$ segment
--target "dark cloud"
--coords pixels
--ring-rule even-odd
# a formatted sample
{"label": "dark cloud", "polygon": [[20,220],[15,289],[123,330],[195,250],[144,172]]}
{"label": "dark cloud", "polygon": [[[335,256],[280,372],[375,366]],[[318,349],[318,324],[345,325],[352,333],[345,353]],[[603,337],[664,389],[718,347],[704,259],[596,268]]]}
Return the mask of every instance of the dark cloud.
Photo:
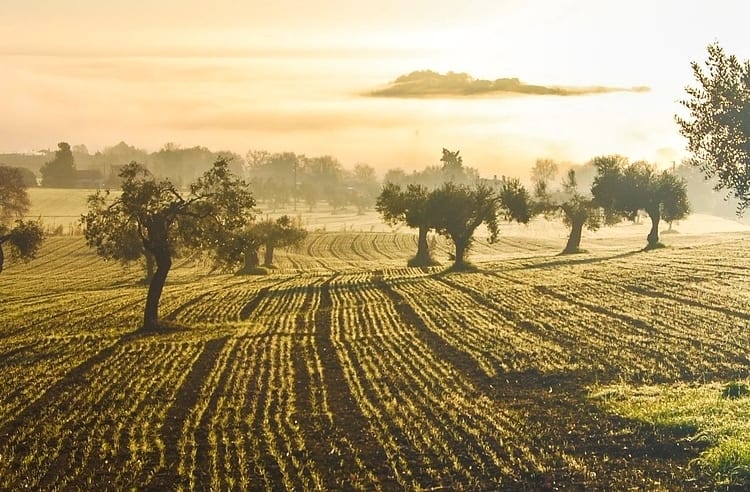
{"label": "dark cloud", "polygon": [[597,86],[585,87],[565,87],[528,84],[521,81],[517,78],[500,78],[493,81],[489,80],[473,79],[469,74],[450,72],[442,74],[429,70],[415,71],[407,75],[400,76],[384,88],[369,92],[365,95],[376,97],[398,97],[403,98],[472,96],[517,94],[534,95],[574,96],[618,92],[646,92],[651,90],[647,87],[622,88]]}

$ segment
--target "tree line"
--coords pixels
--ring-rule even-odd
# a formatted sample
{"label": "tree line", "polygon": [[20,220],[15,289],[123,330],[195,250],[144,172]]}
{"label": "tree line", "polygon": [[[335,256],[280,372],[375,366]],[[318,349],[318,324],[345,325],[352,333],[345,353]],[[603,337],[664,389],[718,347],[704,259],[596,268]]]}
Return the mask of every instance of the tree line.
{"label": "tree line", "polygon": [[43,151],[38,155],[0,154],[0,161],[19,169],[27,187],[37,186],[36,170],[40,174],[40,186],[60,188],[111,188],[120,186],[120,171],[129,162],[138,162],[159,178],[169,179],[179,189],[183,189],[207,170],[220,158],[226,159],[232,172],[245,178],[257,199],[264,202],[272,209],[299,202],[311,210],[322,201],[326,201],[335,212],[344,207],[353,206],[361,213],[374,204],[380,185],[374,167],[359,162],[351,169],[345,168],[335,157],[327,156],[310,157],[292,152],[273,153],[261,150],[250,150],[244,157],[230,151],[213,152],[202,146],[183,148],[173,143],[167,143],[159,150],[151,153],[122,142],[91,155],[85,145],[71,145],[67,142],[59,142],[56,151]]}
{"label": "tree line", "polygon": [[557,164],[548,160],[539,160],[531,171],[535,190],[531,195],[518,179],[505,179],[493,186],[484,180],[473,185],[459,184],[449,181],[432,189],[417,183],[407,184],[404,189],[401,184],[387,183],[378,198],[376,208],[386,222],[393,224],[401,223],[418,230],[417,254],[409,262],[409,266],[424,266],[433,264],[428,248],[427,235],[431,229],[449,238],[454,244],[454,269],[466,269],[465,256],[472,244],[474,231],[483,223],[488,227],[490,243],[498,237],[498,218],[526,223],[535,215],[543,214],[549,218],[559,216],[570,229],[568,241],[562,254],[579,253],[583,226],[595,231],[604,224],[611,225],[625,218],[634,220],[640,212],[646,213],[653,224],[647,239],[646,249],[659,248],[659,224],[662,219],[671,222],[685,217],[689,212],[685,180],[668,171],[657,171],[656,167],[644,162],[629,163],[623,156],[612,155],[596,157],[590,161],[597,171],[590,192],[586,194],[578,189],[575,170],[569,171],[559,188],[552,188],[551,181],[556,174]]}

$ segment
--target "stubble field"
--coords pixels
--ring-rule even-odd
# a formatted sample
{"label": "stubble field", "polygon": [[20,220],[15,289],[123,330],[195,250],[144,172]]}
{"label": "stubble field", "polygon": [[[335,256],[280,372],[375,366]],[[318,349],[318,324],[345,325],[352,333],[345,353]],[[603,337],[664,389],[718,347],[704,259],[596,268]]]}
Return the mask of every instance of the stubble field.
{"label": "stubble field", "polygon": [[[447,490],[546,489],[712,489],[717,478],[695,463],[711,444],[691,437],[695,429],[663,428],[620,414],[590,395],[611,385],[694,385],[743,380],[749,377],[750,321],[750,235],[743,232],[669,236],[670,248],[644,253],[640,234],[590,240],[591,254],[557,257],[560,240],[505,236],[495,245],[478,242],[473,258],[480,270],[469,273],[444,273],[442,268],[412,269],[403,266],[415,248],[415,236],[385,232],[331,232],[311,234],[300,249],[278,252],[276,270],[268,276],[244,277],[214,272],[193,258],[178,262],[168,280],[160,308],[163,317],[184,328],[162,333],[136,334],[145,297],[140,270],[98,260],[79,237],[50,237],[35,262],[9,265],[0,277],[0,489],[180,489],[184,490],[275,489]],[[434,241],[437,256],[447,264],[445,241]]]}

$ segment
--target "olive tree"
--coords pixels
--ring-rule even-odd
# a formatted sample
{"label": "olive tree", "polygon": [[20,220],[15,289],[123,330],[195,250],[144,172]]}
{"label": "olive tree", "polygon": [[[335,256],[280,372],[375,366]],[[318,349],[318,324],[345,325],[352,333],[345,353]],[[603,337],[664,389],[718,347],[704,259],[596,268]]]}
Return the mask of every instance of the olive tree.
{"label": "olive tree", "polygon": [[210,169],[190,185],[189,192],[183,195],[170,180],[159,180],[143,166],[134,162],[124,166],[120,173],[122,192],[115,196],[106,191],[89,196],[87,213],[82,216],[87,244],[96,248],[97,253],[106,258],[122,259],[124,241],[132,239],[132,234],[137,234],[142,246],[142,251],[153,256],[156,268],[148,288],[142,330],[153,329],[159,327],[158,306],[174,256],[178,250],[202,251],[216,254],[219,247],[234,231],[242,228],[252,219],[251,212],[255,202],[245,182],[231,173],[227,159],[219,158]]}
{"label": "olive tree", "polygon": [[741,61],[733,55],[727,55],[718,44],[708,45],[708,58],[703,65],[693,61],[691,66],[698,85],[686,88],[688,98],[680,102],[688,111],[687,117],[676,117],[680,132],[688,141],[688,149],[694,157],[691,162],[702,170],[707,178],[718,178],[717,188],[730,190],[738,200],[738,213],[750,206],[750,60]]}
{"label": "olive tree", "polygon": [[298,245],[306,238],[307,232],[299,223],[294,221],[291,217],[284,215],[275,220],[269,219],[247,225],[243,229],[236,231],[218,246],[215,258],[218,267],[225,269],[240,267],[236,274],[241,275],[267,274],[267,270],[260,266],[259,251],[261,246],[265,247],[263,267],[273,267],[273,256],[276,248]]}
{"label": "olive tree", "polygon": [[433,216],[431,208],[430,193],[425,185],[409,184],[404,191],[400,185],[390,182],[386,183],[376,201],[376,209],[380,214],[385,222],[391,225],[402,223],[409,227],[418,229],[417,254],[408,262],[408,266],[427,266],[435,264],[430,255],[427,237],[429,232],[432,227],[430,222]]}
{"label": "olive tree", "polygon": [[529,194],[517,180],[510,180],[504,184],[499,193],[487,185],[479,184],[471,187],[448,182],[431,192],[429,196],[431,217],[430,224],[436,231],[452,240],[455,248],[455,253],[453,270],[462,270],[467,268],[465,256],[474,241],[473,234],[480,225],[485,224],[490,234],[489,241],[494,243],[499,232],[498,220],[501,215],[507,219],[527,223],[531,216]]}
{"label": "olive tree", "polygon": [[44,236],[41,223],[37,221],[23,221],[23,215],[29,211],[31,203],[26,188],[22,173],[19,169],[0,165],[0,273],[3,269],[5,257],[3,246],[7,245],[10,249],[10,256],[26,261],[34,258],[42,244]]}
{"label": "olive tree", "polygon": [[5,256],[3,246],[7,244],[10,248],[10,256],[26,261],[33,259],[36,255],[43,241],[44,237],[43,229],[40,223],[35,221],[25,221],[18,219],[12,227],[4,224],[0,224],[0,272],[3,271]]}
{"label": "olive tree", "polygon": [[264,245],[264,267],[271,267],[273,264],[273,256],[276,248],[288,247],[300,244],[307,236],[307,232],[300,224],[295,222],[291,217],[284,215],[275,220],[266,220],[255,225],[252,229],[254,235],[260,243]]}
{"label": "olive tree", "polygon": [[602,226],[603,216],[599,207],[591,196],[586,196],[579,191],[576,176],[575,170],[570,169],[561,184],[560,189],[550,190],[542,175],[531,173],[535,183],[535,203],[538,211],[545,214],[548,218],[561,216],[564,224],[569,227],[570,231],[566,245],[561,254],[573,254],[581,252],[580,245],[584,226],[593,231]]}
{"label": "olive tree", "polygon": [[668,171],[657,171],[655,167],[645,162],[628,163],[627,159],[620,156],[602,156],[592,160],[598,173],[592,186],[592,192],[596,204],[600,205],[611,215],[620,215],[632,220],[643,210],[651,219],[651,228],[647,238],[646,250],[660,247],[659,236],[659,224],[665,210],[670,220],[677,220],[686,216],[690,213],[685,180]]}

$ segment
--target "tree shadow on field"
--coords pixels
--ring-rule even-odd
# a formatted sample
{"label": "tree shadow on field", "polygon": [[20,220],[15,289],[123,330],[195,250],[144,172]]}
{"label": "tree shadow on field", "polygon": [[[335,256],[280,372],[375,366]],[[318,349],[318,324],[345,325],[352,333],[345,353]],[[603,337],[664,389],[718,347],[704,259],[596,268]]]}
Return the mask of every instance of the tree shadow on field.
{"label": "tree shadow on field", "polygon": [[[147,485],[147,490],[167,490],[185,487],[189,487],[189,477],[179,473],[180,454],[179,440],[188,417],[197,405],[201,395],[201,390],[208,378],[216,361],[229,340],[227,336],[206,341],[201,352],[176,393],[174,400],[167,410],[161,430],[161,437],[164,444],[164,460],[165,466],[152,476],[152,481]],[[203,444],[196,451],[196,462],[202,470],[209,458],[204,444],[208,442],[208,422],[203,418],[196,432],[196,442]],[[196,483],[198,488],[210,488],[210,482],[206,476],[207,483]],[[212,408],[216,401],[210,401],[208,407]],[[211,398],[215,400],[219,396],[214,393]],[[221,378],[227,376],[225,370]]]}
{"label": "tree shadow on field", "polygon": [[614,490],[641,489],[710,490],[711,486],[706,477],[695,477],[689,463],[705,448],[702,443],[685,439],[686,435],[655,428],[647,424],[608,413],[596,406],[588,397],[588,388],[602,381],[618,381],[618,374],[589,371],[570,371],[544,372],[537,370],[508,373],[490,352],[483,355],[493,366],[493,375],[488,374],[473,356],[445,339],[431,329],[403,296],[382,279],[376,278],[375,283],[391,300],[403,323],[413,329],[418,338],[440,359],[448,362],[474,386],[479,394],[488,398],[500,407],[522,417],[524,434],[531,442],[530,451],[538,471],[528,473],[520,478],[519,488],[533,490]]}
{"label": "tree shadow on field", "polygon": [[690,439],[690,429],[659,429],[649,424],[609,413],[599,407],[589,397],[589,388],[597,383],[592,372],[579,371],[543,373],[535,369],[522,372],[501,373],[489,378],[486,374],[471,379],[483,392],[508,409],[526,416],[527,434],[536,450],[543,450],[547,456],[545,472],[527,478],[536,488],[552,490],[627,490],[634,489],[711,490],[715,485],[690,465],[707,446],[706,442]]}
{"label": "tree shadow on field", "polygon": [[[542,269],[553,268],[563,266],[573,266],[600,263],[630,257],[644,252],[643,248],[614,255],[604,256],[588,256],[592,253],[563,254],[559,253],[550,257],[540,256],[536,256],[503,260],[503,263],[530,260],[537,260],[541,262],[535,263],[497,267],[489,267],[488,263],[474,264],[470,264],[465,268],[456,269],[452,267],[436,271],[434,270],[423,269],[423,273],[428,273],[431,277],[439,278],[455,274],[487,273],[491,274],[498,270],[507,271],[515,271],[531,269]],[[581,255],[588,255],[582,259]]]}
{"label": "tree shadow on field", "polygon": [[581,258],[579,253],[575,255],[565,254],[566,255],[558,254],[549,258],[545,261],[541,263],[517,266],[506,269],[509,270],[542,269],[563,266],[572,266],[598,263],[630,257],[643,252],[642,248],[614,255],[604,256],[597,256]]}
{"label": "tree shadow on field", "polygon": [[[141,332],[132,332],[121,336],[112,343],[71,369],[63,376],[48,387],[40,396],[25,407],[15,416],[0,426],[0,442],[11,442],[21,429],[39,420],[40,415],[44,415],[46,408],[58,405],[64,400],[66,395],[74,394],[78,389],[90,386],[89,377],[92,371],[96,366],[104,364],[125,344],[142,336]],[[53,464],[49,468],[39,484],[42,487],[51,487],[52,483],[47,483],[58,469],[68,462],[76,452],[68,440],[68,445],[61,446]],[[22,460],[25,456],[24,452],[9,454],[9,460]]]}
{"label": "tree shadow on field", "polygon": [[92,368],[102,363],[111,357],[119,347],[132,338],[132,333],[120,337],[113,343],[74,367],[61,378],[45,390],[42,395],[26,407],[14,418],[8,421],[0,427],[0,441],[5,440],[12,435],[24,424],[37,416],[63,394],[73,389],[87,384],[86,374],[90,372]]}

